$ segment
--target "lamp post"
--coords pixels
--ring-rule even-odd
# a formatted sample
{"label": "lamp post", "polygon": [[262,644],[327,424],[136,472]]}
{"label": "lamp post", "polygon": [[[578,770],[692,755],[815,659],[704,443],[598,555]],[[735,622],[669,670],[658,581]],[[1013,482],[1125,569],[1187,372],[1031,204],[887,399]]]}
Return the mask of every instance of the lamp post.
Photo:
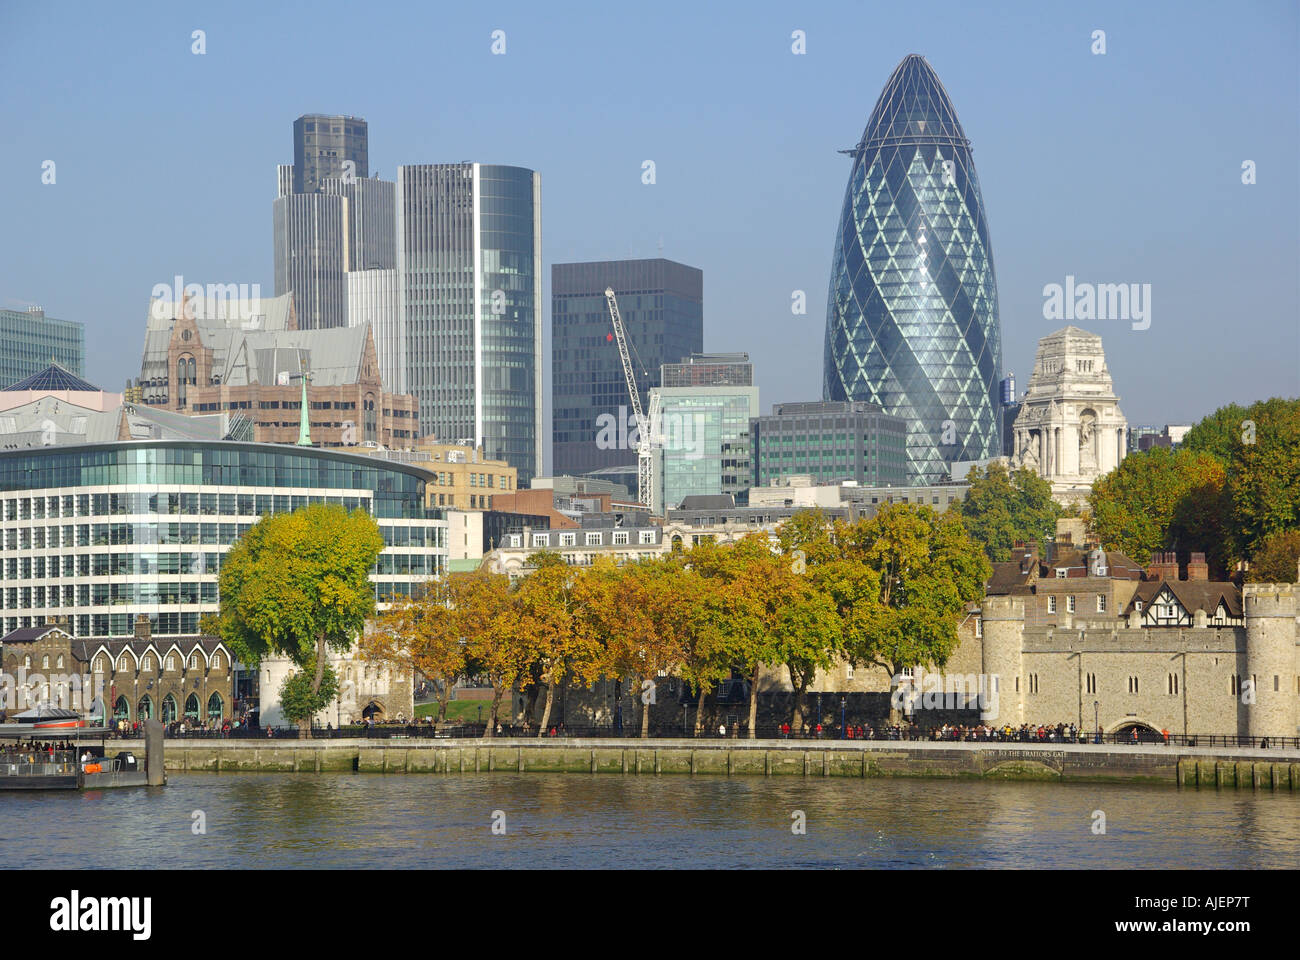
{"label": "lamp post", "polygon": [[1094,714],[1096,734],[1096,742],[1101,743],[1101,732],[1099,722],[1099,701],[1094,700]]}
{"label": "lamp post", "polygon": [[846,715],[846,697],[841,696],[841,739],[845,739],[846,735],[845,721]]}

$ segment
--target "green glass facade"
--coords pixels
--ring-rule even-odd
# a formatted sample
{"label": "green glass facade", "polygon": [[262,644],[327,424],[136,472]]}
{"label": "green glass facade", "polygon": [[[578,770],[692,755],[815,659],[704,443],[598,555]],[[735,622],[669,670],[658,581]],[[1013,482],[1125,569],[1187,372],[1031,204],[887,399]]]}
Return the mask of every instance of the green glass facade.
{"label": "green glass facade", "polygon": [[59,320],[47,317],[38,308],[28,311],[0,310],[0,390],[49,368],[52,361],[79,377],[84,375],[85,345],[85,326],[79,322]]}
{"label": "green glass facade", "polygon": [[793,475],[810,475],[815,482],[854,481],[862,485],[902,485],[908,482],[905,420],[884,414],[876,405],[857,402],[779,403],[771,415],[752,419],[750,426],[754,486],[763,486]]}

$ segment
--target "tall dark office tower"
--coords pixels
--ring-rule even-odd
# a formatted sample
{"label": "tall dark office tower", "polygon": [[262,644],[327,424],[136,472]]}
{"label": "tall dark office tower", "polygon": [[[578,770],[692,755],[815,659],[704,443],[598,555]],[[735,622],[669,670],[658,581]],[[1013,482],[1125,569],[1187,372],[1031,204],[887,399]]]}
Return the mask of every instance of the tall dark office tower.
{"label": "tall dark office tower", "polygon": [[984,207],[967,140],[948,95],[926,59],[910,54],[895,68],[875,106],[859,144],[847,153],[854,157],[834,246],[825,341],[824,400],[867,400],[908,421],[907,453],[909,483],[928,484],[949,479],[949,462],[997,457],[1001,452],[998,385],[1001,374],[1000,329],[995,274]]}
{"label": "tall dark office tower", "polygon": [[[347,326],[347,272],[349,268],[348,201],[342,195],[282,193],[273,201],[273,238],[275,295],[293,294],[299,329],[320,329]],[[282,191],[292,176],[287,167],[281,166],[278,180]]]}
{"label": "tall dark office tower", "polygon": [[552,421],[554,474],[583,474],[608,467],[637,464],[636,448],[597,441],[610,433],[601,427],[611,418],[623,417],[624,429],[616,429],[615,435],[634,439],[630,398],[611,324],[604,290],[613,287],[634,356],[633,363],[643,409],[648,405],[649,388],[660,386],[661,366],[703,351],[702,270],[661,258],[655,259],[556,264],[552,267]]}
{"label": "tall dark office tower", "polygon": [[356,168],[349,172],[356,179],[368,178],[368,125],[364,119],[346,116],[310,114],[299,117],[294,123],[293,193],[318,193],[325,178],[341,178],[345,173],[345,161],[352,161]]}
{"label": "tall dark office tower", "polygon": [[[318,329],[372,323],[378,327],[396,325],[391,311],[354,318],[349,315],[349,273],[396,268],[395,183],[368,177],[368,126],[362,118],[305,114],[294,122],[294,164],[278,167],[278,194],[273,206],[275,295],[293,294],[300,329]],[[364,289],[374,287],[373,278],[365,278]]]}
{"label": "tall dark office tower", "polygon": [[540,175],[525,168],[470,163],[399,166],[397,185],[397,257],[398,339],[391,352],[403,358],[403,381],[389,386],[394,392],[415,394],[419,401],[421,426],[444,442],[470,439],[484,447],[486,458],[504,460],[517,469],[520,489],[541,473],[541,348],[542,340]]}

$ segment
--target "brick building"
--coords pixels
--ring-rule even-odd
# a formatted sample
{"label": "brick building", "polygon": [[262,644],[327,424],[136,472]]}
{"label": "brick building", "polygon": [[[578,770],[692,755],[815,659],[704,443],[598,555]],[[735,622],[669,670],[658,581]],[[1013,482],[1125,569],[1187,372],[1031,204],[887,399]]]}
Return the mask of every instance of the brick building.
{"label": "brick building", "polygon": [[372,443],[395,449],[410,449],[420,435],[418,404],[413,396],[386,392],[382,380],[370,325],[316,330],[298,330],[291,293],[275,298],[240,300],[185,300],[181,306],[158,300],[151,302],[138,388],[141,403],[187,414],[238,413],[253,423],[255,441],[291,444],[299,440],[303,377],[308,378],[307,399],[312,444],[332,448]]}

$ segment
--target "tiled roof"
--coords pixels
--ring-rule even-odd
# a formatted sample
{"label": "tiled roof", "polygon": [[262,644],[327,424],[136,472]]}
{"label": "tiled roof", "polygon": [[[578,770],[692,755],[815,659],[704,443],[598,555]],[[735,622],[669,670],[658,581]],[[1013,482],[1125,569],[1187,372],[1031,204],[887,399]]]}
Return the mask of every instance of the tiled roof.
{"label": "tiled roof", "polygon": [[1140,583],[1126,609],[1125,614],[1133,610],[1135,601],[1142,601],[1144,611],[1166,586],[1186,611],[1193,614],[1198,610],[1203,610],[1212,617],[1222,601],[1229,616],[1234,618],[1242,616],[1241,594],[1236,585],[1230,582],[1173,580],[1161,579]]}

